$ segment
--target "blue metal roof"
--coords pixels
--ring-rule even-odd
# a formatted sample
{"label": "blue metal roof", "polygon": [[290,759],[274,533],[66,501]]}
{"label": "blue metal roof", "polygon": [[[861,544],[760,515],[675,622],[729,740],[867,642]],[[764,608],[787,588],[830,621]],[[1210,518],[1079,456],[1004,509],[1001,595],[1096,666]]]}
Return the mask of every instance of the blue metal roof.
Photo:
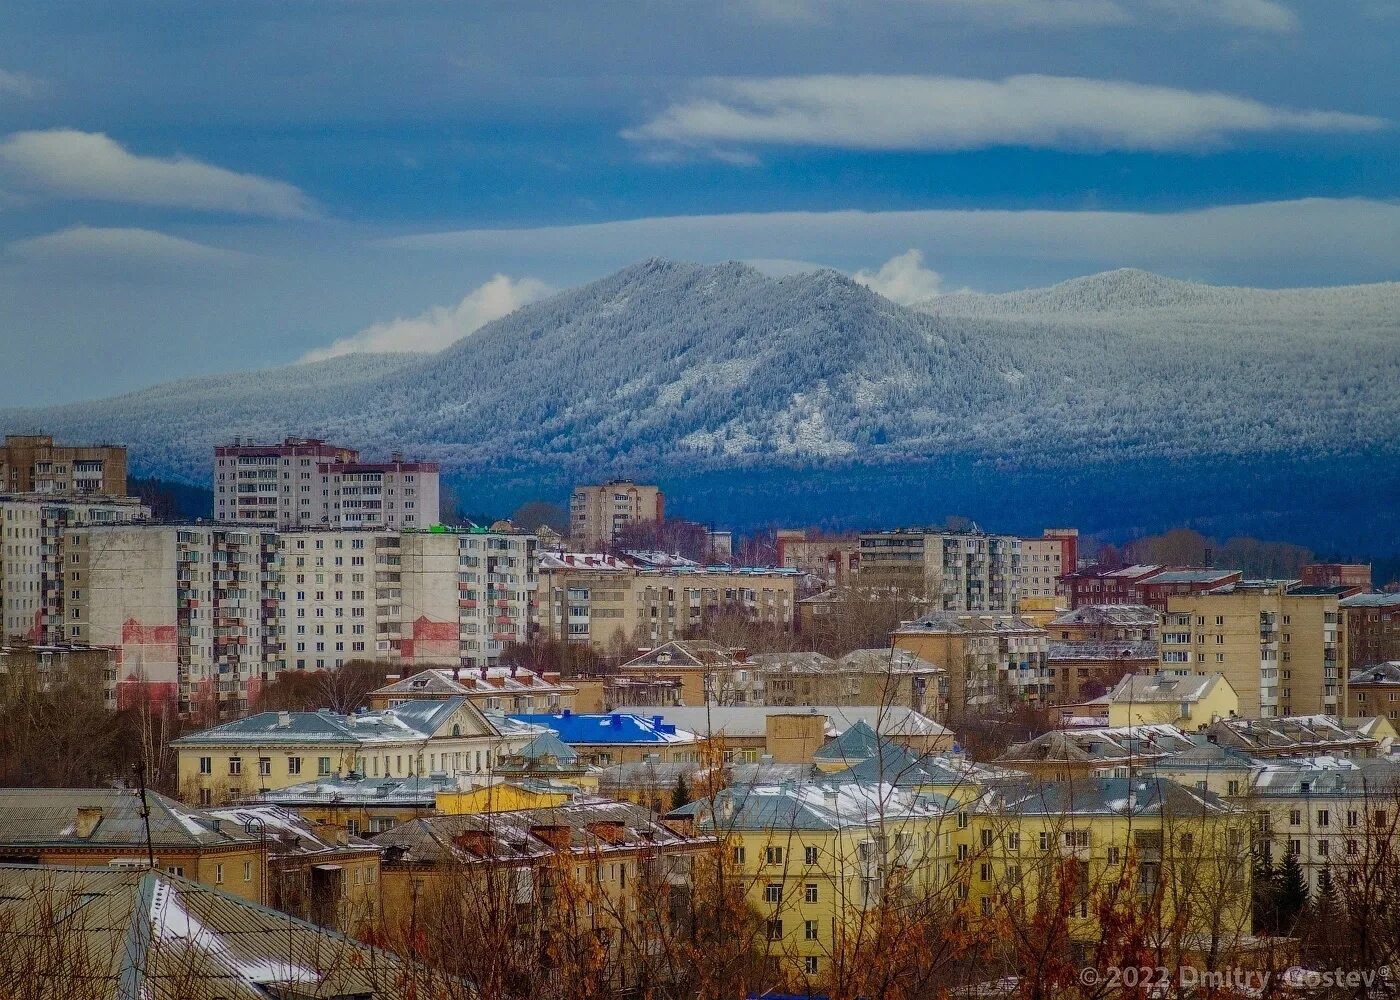
{"label": "blue metal roof", "polygon": [[659,744],[691,742],[690,734],[679,735],[674,726],[662,722],[660,715],[649,718],[619,713],[603,714],[576,714],[566,710],[559,714],[511,714],[509,718],[530,724],[546,727],[556,733],[562,742],[572,745],[611,744]]}

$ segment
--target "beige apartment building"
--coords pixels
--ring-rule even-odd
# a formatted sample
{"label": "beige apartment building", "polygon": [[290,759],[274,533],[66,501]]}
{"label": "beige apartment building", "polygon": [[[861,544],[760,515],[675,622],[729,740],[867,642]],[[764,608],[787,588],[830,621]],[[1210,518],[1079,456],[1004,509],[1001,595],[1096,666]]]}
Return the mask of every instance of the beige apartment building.
{"label": "beige apartment building", "polygon": [[13,636],[35,642],[62,644],[69,642],[65,609],[69,594],[63,585],[68,547],[68,532],[72,527],[90,523],[110,523],[145,520],[151,512],[135,497],[50,497],[37,494],[0,494],[0,639]]}
{"label": "beige apartment building", "polygon": [[575,549],[602,549],[613,543],[624,526],[636,522],[659,521],[664,518],[664,495],[656,485],[638,484],[630,480],[618,479],[601,484],[577,486],[573,492],[570,505],[570,544]]}
{"label": "beige apartment building", "polygon": [[1078,530],[1071,528],[1047,528],[1039,538],[1021,538],[1020,543],[1020,573],[1018,577],[1018,597],[1023,598],[1046,598],[1061,595],[1064,591],[1059,579],[1064,573],[1073,572],[1077,567]]}
{"label": "beige apartment building", "polygon": [[934,610],[960,612],[1014,612],[1021,568],[1021,538],[974,532],[953,532],[916,529],[901,529],[893,531],[869,532],[860,536],[857,578],[861,587],[894,588],[921,595]]}
{"label": "beige apartment building", "polygon": [[1047,631],[1018,616],[945,612],[933,612],[902,625],[890,635],[893,648],[908,652],[947,671],[948,719],[957,720],[967,715],[999,710],[1021,704],[1042,704],[1049,695],[1052,681],[1047,658]]}
{"label": "beige apartment building", "polygon": [[436,463],[406,461],[397,453],[384,463],[362,462],[358,451],[318,439],[287,437],[282,443],[262,445],[238,440],[213,449],[214,516],[216,521],[279,529],[337,527],[392,530],[426,528],[439,521],[439,467]]}
{"label": "beige apartment building", "polygon": [[538,610],[540,634],[551,639],[590,643],[596,649],[621,651],[635,647],[653,647],[670,640],[684,638],[688,630],[701,624],[706,616],[722,612],[742,614],[754,621],[790,630],[794,617],[797,572],[778,569],[726,569],[683,567],[664,569],[640,569],[621,559],[593,554],[545,554],[540,561],[538,579]]}
{"label": "beige apartment building", "polygon": [[112,497],[127,496],[127,452],[125,446],[105,445],[55,445],[50,435],[6,435],[0,450],[0,491],[58,496],[102,495]]}
{"label": "beige apartment building", "polygon": [[1339,596],[1347,591],[1337,587],[1302,586],[1288,581],[1241,581],[1209,592],[1170,598],[1159,642],[1160,670],[1173,674],[1222,673],[1237,693],[1242,717],[1263,719],[1294,715],[1339,714],[1346,705],[1345,634],[1340,624]]}

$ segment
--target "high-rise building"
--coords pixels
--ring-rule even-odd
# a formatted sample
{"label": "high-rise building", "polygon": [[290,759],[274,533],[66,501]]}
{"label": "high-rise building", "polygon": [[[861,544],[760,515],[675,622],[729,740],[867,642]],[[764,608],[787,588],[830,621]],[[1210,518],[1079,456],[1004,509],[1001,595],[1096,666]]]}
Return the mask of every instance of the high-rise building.
{"label": "high-rise building", "polygon": [[860,535],[857,581],[861,587],[898,589],[903,592],[922,595],[932,609],[940,611],[1009,613],[1015,610],[1021,564],[1021,540],[1014,536],[991,535],[978,531],[959,532],[916,529],[901,529],[893,531],[867,532]]}
{"label": "high-rise building", "polygon": [[1346,635],[1347,666],[1351,670],[1357,670],[1379,664],[1400,660],[1400,593],[1365,593],[1345,597],[1340,602]]}
{"label": "high-rise building", "polygon": [[439,467],[437,463],[407,461],[395,453],[387,463],[362,462],[358,451],[316,439],[287,437],[281,444],[262,445],[238,441],[215,448],[213,461],[214,515],[216,521],[279,529],[326,527],[383,528],[390,530],[431,526],[439,520]]}
{"label": "high-rise building", "polygon": [[33,642],[60,644],[68,642],[64,625],[66,596],[63,580],[68,541],[67,529],[75,525],[143,520],[151,513],[136,497],[51,497],[35,494],[0,494],[0,637],[17,636]]}
{"label": "high-rise building", "polygon": [[640,484],[623,478],[601,484],[577,486],[573,493],[570,506],[570,544],[576,550],[602,549],[613,543],[626,525],[639,522],[656,522],[664,519],[664,494],[657,486]]}
{"label": "high-rise building", "polygon": [[120,497],[127,495],[127,452],[125,446],[105,445],[55,445],[50,435],[6,435],[0,450],[0,491],[58,496],[98,495]]}
{"label": "high-rise building", "polygon": [[1208,592],[1170,597],[1159,641],[1160,670],[1181,675],[1218,672],[1224,675],[1239,697],[1241,715],[1247,718],[1270,718],[1293,715],[1338,714],[1345,706],[1345,632],[1341,629],[1339,603],[1344,588],[1304,586],[1288,581],[1250,581],[1232,583]]}

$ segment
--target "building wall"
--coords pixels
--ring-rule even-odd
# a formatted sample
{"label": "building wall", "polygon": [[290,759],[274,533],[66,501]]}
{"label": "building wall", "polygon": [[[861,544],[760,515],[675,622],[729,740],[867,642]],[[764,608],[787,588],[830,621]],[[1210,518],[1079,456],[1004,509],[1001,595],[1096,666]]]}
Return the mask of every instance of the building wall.
{"label": "building wall", "polygon": [[1352,670],[1392,661],[1400,661],[1400,594],[1387,595],[1368,595],[1363,599],[1341,601],[1346,635],[1347,667]]}
{"label": "building wall", "polygon": [[1134,703],[1114,701],[1109,706],[1108,724],[1116,728],[1137,725],[1172,724],[1189,731],[1217,720],[1239,715],[1239,698],[1227,684],[1216,683],[1203,699],[1190,702],[1168,702]]}
{"label": "building wall", "polygon": [[635,522],[658,521],[664,519],[664,494],[654,485],[638,484],[628,480],[614,480],[603,484],[577,486],[573,493],[570,506],[570,543],[575,548],[603,548],[612,543],[623,526]]}
{"label": "building wall", "polygon": [[1238,696],[1242,717],[1267,718],[1288,715],[1334,714],[1345,705],[1345,637],[1340,627],[1337,597],[1288,595],[1282,586],[1237,588],[1225,593],[1190,595],[1170,598],[1159,645],[1161,670],[1179,673],[1223,673]]}
{"label": "building wall", "polygon": [[963,631],[898,630],[891,635],[892,645],[947,669],[949,718],[956,720],[962,716],[1023,703],[1038,702],[1048,697],[1050,680],[1046,657],[1048,644],[1044,630],[1032,627],[997,629],[993,620],[971,615],[961,618]]}
{"label": "building wall", "polygon": [[1015,608],[1021,565],[1021,539],[1011,536],[902,530],[864,533],[860,536],[858,579],[862,586],[889,587],[923,595],[933,610],[1011,612]]}
{"label": "building wall", "polygon": [[1040,538],[1021,538],[1020,543],[1020,574],[1018,578],[1018,594],[1019,598],[1036,597],[1053,597],[1064,593],[1058,577],[1076,569],[1078,534],[1077,529],[1047,529]]}
{"label": "building wall", "polygon": [[101,495],[109,497],[127,496],[127,451],[125,447],[108,445],[82,446],[55,445],[49,435],[6,435],[0,450],[0,491],[35,493],[52,496]]}

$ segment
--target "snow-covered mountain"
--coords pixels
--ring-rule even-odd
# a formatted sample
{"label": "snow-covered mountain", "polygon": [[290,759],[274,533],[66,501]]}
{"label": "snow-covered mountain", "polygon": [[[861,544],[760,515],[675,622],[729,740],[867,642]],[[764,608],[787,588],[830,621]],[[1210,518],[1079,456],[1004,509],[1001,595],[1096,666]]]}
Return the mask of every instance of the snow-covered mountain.
{"label": "snow-covered mountain", "polygon": [[1129,270],[1096,275],[1044,289],[998,295],[948,295],[905,309],[828,270],[772,279],[740,263],[705,266],[652,260],[520,309],[435,355],[351,356],[317,364],[176,382],[102,401],[0,413],[0,427],[11,431],[42,428],[66,439],[126,441],[134,470],[206,479],[211,445],[237,434],[268,440],[290,434],[322,435],[379,453],[395,448],[477,473],[527,463],[575,469],[649,471],[743,465],[883,464],[966,456],[1082,462],[1259,454],[1323,455],[1394,448],[1400,416],[1400,284],[1275,291],[1204,286]]}

